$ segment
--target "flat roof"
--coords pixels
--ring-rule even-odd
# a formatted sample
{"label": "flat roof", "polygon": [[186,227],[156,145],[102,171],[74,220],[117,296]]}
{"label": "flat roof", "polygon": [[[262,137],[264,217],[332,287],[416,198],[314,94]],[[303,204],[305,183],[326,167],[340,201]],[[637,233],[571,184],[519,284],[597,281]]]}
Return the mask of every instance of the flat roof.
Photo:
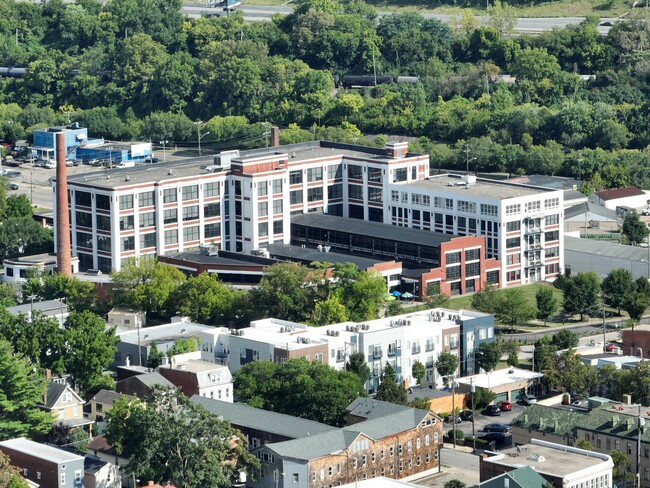
{"label": "flat roof", "polygon": [[[640,262],[648,260],[649,252],[648,248],[626,245],[605,241],[575,237],[565,235],[564,240],[565,251],[576,252],[602,257],[608,257]],[[565,254],[565,259],[570,265],[570,260],[567,260]]]}
{"label": "flat roof", "polygon": [[475,386],[485,388],[492,388],[517,382],[526,381],[543,377],[544,374],[516,368],[507,368],[493,371],[489,375],[485,373],[455,379],[457,383]]}
{"label": "flat roof", "polygon": [[27,303],[8,307],[6,309],[9,313],[16,316],[20,314],[28,314],[34,311],[42,312],[46,315],[51,315],[64,314],[68,313],[68,309],[67,304],[63,303],[63,301],[59,299],[53,299]]}
{"label": "flat roof", "polygon": [[26,454],[30,456],[59,464],[64,462],[83,461],[83,456],[78,455],[67,451],[42,444],[21,437],[0,442],[0,447],[5,447],[12,450]]}
{"label": "flat roof", "polygon": [[471,196],[492,198],[498,200],[503,200],[527,196],[538,195],[558,190],[488,179],[481,178],[477,178],[475,183],[467,186],[463,182],[461,175],[451,174],[443,174],[430,177],[426,180],[409,182],[404,184],[410,188],[419,188],[437,191],[443,193],[453,193]]}
{"label": "flat roof", "polygon": [[229,371],[228,367],[199,360],[190,360],[186,362],[173,367],[172,369],[182,371],[186,371],[196,373],[219,370]]}
{"label": "flat roof", "polygon": [[138,333],[140,336],[140,341],[141,345],[147,345],[153,342],[164,340],[170,340],[179,338],[183,338],[197,334],[203,330],[212,328],[211,326],[185,321],[182,322],[174,322],[162,325],[137,329],[132,329],[122,332],[117,332],[116,335],[122,342],[134,344],[138,344]]}
{"label": "flat roof", "polygon": [[[213,165],[213,155],[207,156],[125,168],[117,168],[95,172],[68,176],[68,183],[87,184],[108,189],[114,189],[119,187],[145,183],[159,182],[167,180],[200,175],[210,175],[204,168]],[[384,163],[401,160],[386,157],[384,149],[346,144],[333,143],[326,141],[311,141],[311,142],[258,149],[240,151],[240,156],[233,159],[245,159],[253,157],[262,157],[277,154],[286,154],[289,159],[289,164],[323,158],[330,156],[334,158],[356,158]],[[407,154],[407,158],[419,155]]]}
{"label": "flat roof", "polygon": [[29,264],[56,264],[57,258],[56,253],[42,253],[42,254],[14,257],[16,258],[8,258],[4,260],[5,265],[14,263]]}
{"label": "flat roof", "polygon": [[499,464],[515,468],[530,466],[537,472],[551,475],[564,477],[585,469],[597,467],[607,461],[607,455],[585,450],[574,448],[568,446],[540,441],[536,441],[525,445],[501,450],[498,455],[484,458],[484,462]]}
{"label": "flat roof", "polygon": [[274,259],[251,255],[250,254],[219,250],[218,255],[209,255],[203,254],[199,251],[187,251],[167,254],[160,257],[183,261],[190,263],[210,265],[216,266],[219,265],[245,266],[271,266],[279,261]]}
{"label": "flat roof", "polygon": [[334,231],[338,231],[378,238],[432,247],[436,247],[455,238],[461,237],[443,233],[395,226],[377,222],[373,222],[313,212],[313,213],[298,214],[291,217],[291,223]]}
{"label": "flat roof", "polygon": [[264,246],[272,256],[282,259],[295,261],[312,262],[316,261],[334,263],[352,263],[362,270],[370,268],[377,264],[394,261],[388,258],[383,260],[364,257],[355,255],[329,251],[327,252],[319,251],[315,248],[295,246],[282,244],[266,244]]}

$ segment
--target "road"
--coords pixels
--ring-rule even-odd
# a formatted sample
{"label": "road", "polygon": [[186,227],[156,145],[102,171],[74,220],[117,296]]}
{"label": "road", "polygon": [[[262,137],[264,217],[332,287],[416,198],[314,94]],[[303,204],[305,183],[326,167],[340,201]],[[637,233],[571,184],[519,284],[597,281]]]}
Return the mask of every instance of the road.
{"label": "road", "polygon": [[[518,18],[515,28],[516,33],[538,33],[577,24],[583,21],[585,17],[559,17],[555,18]],[[293,8],[285,6],[256,6],[244,4],[240,9],[246,21],[266,20],[270,20],[272,15],[277,14],[286,15],[292,13]],[[182,11],[186,14],[192,17],[198,17],[205,12],[214,12],[219,11],[214,8],[205,8],[205,3],[189,2],[183,3]],[[437,19],[445,23],[450,23],[455,16],[447,14],[423,14],[423,17],[431,19]],[[611,27],[602,25],[597,28],[602,35],[606,35],[609,31]],[[478,21],[481,25],[485,25],[489,22],[487,16],[478,16]],[[391,12],[383,11],[379,11],[379,17],[393,14]],[[603,22],[614,22],[618,19],[608,18],[602,18]]]}

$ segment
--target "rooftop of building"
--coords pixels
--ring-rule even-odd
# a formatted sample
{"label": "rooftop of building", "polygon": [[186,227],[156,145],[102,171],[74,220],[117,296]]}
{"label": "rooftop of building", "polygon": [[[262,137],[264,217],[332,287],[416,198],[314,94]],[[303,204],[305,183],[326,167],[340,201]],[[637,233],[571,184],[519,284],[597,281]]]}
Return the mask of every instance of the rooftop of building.
{"label": "rooftop of building", "polygon": [[320,434],[340,430],[328,425],[313,421],[256,408],[243,404],[226,402],[205,397],[195,395],[191,397],[191,401],[202,406],[207,410],[227,420],[233,425],[280,435],[293,439],[302,437],[313,436]]}
{"label": "rooftop of building", "polygon": [[8,307],[6,309],[9,313],[16,316],[22,314],[28,315],[32,312],[38,311],[46,315],[52,316],[61,314],[65,314],[69,311],[67,305],[61,299],[55,299],[53,300],[46,300],[31,302],[19,305]]}
{"label": "rooftop of building", "polygon": [[600,258],[613,258],[634,261],[647,261],[650,253],[649,249],[640,247],[620,244],[606,241],[573,237],[565,235],[564,241],[565,251],[574,252],[579,252],[596,256]]}
{"label": "rooftop of building", "polygon": [[[68,176],[68,184],[86,184],[96,187],[104,188],[108,190],[147,183],[160,182],[211,174],[206,168],[214,164],[213,156],[199,157],[161,163],[124,168],[118,168],[83,174]],[[386,157],[385,149],[347,144],[334,143],[326,141],[311,141],[311,142],[242,151],[237,159],[270,156],[276,154],[286,155],[290,164],[303,163],[313,160],[330,157],[337,159],[344,157],[354,159],[372,160],[378,163],[385,163],[399,160]],[[407,157],[417,156],[409,153]]]}
{"label": "rooftop of building", "polygon": [[206,361],[196,360],[190,360],[186,362],[173,367],[172,369],[190,372],[193,373],[199,373],[217,371],[229,371],[228,367],[223,365],[214,364]]}
{"label": "rooftop of building", "polygon": [[367,419],[375,419],[395,415],[407,410],[414,410],[409,407],[375,399],[368,397],[357,397],[346,409],[347,413],[356,417],[361,417]]}
{"label": "rooftop of building", "polygon": [[4,260],[4,265],[11,264],[15,264],[32,265],[41,264],[45,265],[50,264],[56,264],[57,258],[56,253],[43,253],[41,254],[32,255],[24,256],[20,256],[13,258],[8,258]]}
{"label": "rooftop of building", "polygon": [[630,355],[624,356],[612,355],[608,357],[599,358],[599,364],[610,364],[614,365],[618,367],[622,366],[623,364],[636,363],[643,361],[645,359],[635,356],[628,356]]}
{"label": "rooftop of building", "polygon": [[530,380],[542,378],[544,374],[512,367],[493,371],[488,374],[484,373],[455,379],[458,384],[472,385],[482,388],[494,388],[516,382],[530,381]]}
{"label": "rooftop of building", "polygon": [[645,195],[645,191],[633,186],[613,189],[596,192],[595,195],[602,200],[606,201],[636,196],[640,196]]}
{"label": "rooftop of building", "polygon": [[63,393],[67,391],[76,397],[76,401],[83,403],[83,400],[65,383],[61,383],[53,381],[48,381],[46,389],[46,394],[44,400],[43,406],[48,409],[50,409],[54,407]]}
{"label": "rooftop of building", "polygon": [[504,479],[509,478],[518,484],[516,485],[526,488],[545,488],[549,483],[530,466],[522,466],[485,481],[480,484],[480,488],[487,487],[506,487],[510,485]]}
{"label": "rooftop of building", "polygon": [[513,177],[506,180],[506,182],[536,186],[552,189],[573,190],[581,187],[583,181],[573,178],[564,177],[549,175],[534,174],[532,175],[525,175]]}
{"label": "rooftop of building", "polygon": [[84,472],[93,474],[96,473],[106,466],[108,463],[94,456],[86,455],[84,458]]}
{"label": "rooftop of building", "polygon": [[437,190],[443,194],[452,192],[459,195],[488,198],[499,200],[538,195],[557,190],[551,189],[482,178],[477,178],[473,184],[466,185],[463,180],[463,176],[454,174],[442,174],[440,175],[432,176],[425,180],[406,183],[409,188],[420,188],[430,190]]}
{"label": "rooftop of building", "polygon": [[571,218],[588,213],[592,213],[617,222],[620,219],[615,211],[593,203],[585,201],[568,208],[565,211],[565,219]]}
{"label": "rooftop of building", "polygon": [[244,253],[220,250],[216,253],[211,253],[200,250],[194,251],[185,251],[177,253],[172,253],[166,254],[163,258],[185,261],[192,263],[217,266],[221,265],[232,266],[270,266],[278,262],[278,260]]}
{"label": "rooftop of building", "polygon": [[401,480],[397,480],[385,477],[377,477],[372,479],[353,481],[355,482],[338,486],[341,488],[395,488],[416,487],[421,486]]}
{"label": "rooftop of building", "polygon": [[530,444],[504,449],[497,454],[483,458],[483,462],[492,463],[518,468],[530,465],[537,473],[542,473],[560,477],[568,476],[578,471],[597,467],[608,460],[609,456],[595,452],[537,440],[533,440]]}
{"label": "rooftop of building", "polygon": [[388,225],[382,223],[329,215],[324,213],[312,212],[292,216],[290,223],[294,224],[320,228],[325,230],[345,232],[372,237],[434,247],[458,237],[448,234]]}
{"label": "rooftop of building", "polygon": [[119,381],[118,384],[122,382],[130,380],[140,382],[146,386],[151,387],[156,386],[169,387],[173,388],[176,386],[173,384],[159,373],[157,372],[149,372],[151,373],[139,374]]}
{"label": "rooftop of building", "polygon": [[263,247],[268,250],[271,256],[284,260],[297,261],[305,263],[317,262],[326,262],[335,264],[340,263],[351,263],[361,270],[366,270],[378,264],[393,261],[389,259],[384,260],[368,258],[352,254],[348,254],[337,252],[319,250],[312,247],[304,247],[281,244],[268,244]]}
{"label": "rooftop of building", "polygon": [[585,200],[589,197],[583,193],[577,190],[565,190],[564,193],[564,198],[565,204],[570,201],[577,200]]}
{"label": "rooftop of building", "polygon": [[210,329],[211,327],[207,325],[195,323],[188,320],[179,318],[178,321],[174,321],[170,323],[156,326],[137,329],[132,329],[115,333],[121,342],[136,344],[140,343],[140,345],[145,346],[149,345],[154,342],[169,341],[181,338],[186,338],[197,334],[204,329]]}
{"label": "rooftop of building", "polygon": [[91,398],[90,402],[94,402],[99,403],[106,405],[112,405],[115,401],[124,397],[130,398],[130,396],[125,394],[109,390],[102,389]]}
{"label": "rooftop of building", "polygon": [[69,462],[80,461],[84,460],[82,456],[60,449],[49,446],[29,440],[23,437],[0,442],[0,447],[5,447],[12,450],[26,454],[33,457],[59,464]]}

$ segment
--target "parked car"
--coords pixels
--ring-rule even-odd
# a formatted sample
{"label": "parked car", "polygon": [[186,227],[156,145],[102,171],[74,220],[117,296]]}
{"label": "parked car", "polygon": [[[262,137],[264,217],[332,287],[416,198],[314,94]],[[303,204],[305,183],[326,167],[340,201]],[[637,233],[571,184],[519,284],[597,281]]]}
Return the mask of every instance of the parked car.
{"label": "parked car", "polygon": [[504,433],[494,432],[489,432],[489,433],[482,435],[477,438],[478,439],[489,442],[493,442],[496,444],[501,444],[505,441],[506,437]]}
{"label": "parked car", "polygon": [[471,410],[462,410],[459,414],[460,418],[465,421],[473,421],[474,417],[474,412]]}
{"label": "parked car", "polygon": [[501,410],[498,405],[488,405],[486,409],[483,412],[484,415],[491,416],[500,416],[501,414]]}
{"label": "parked car", "polygon": [[484,426],[483,430],[486,432],[494,432],[507,433],[511,431],[512,429],[510,426],[502,423],[492,423]]}
{"label": "parked car", "polygon": [[579,399],[571,402],[571,405],[576,407],[583,408],[588,408],[589,404],[588,400],[580,399]]}
{"label": "parked car", "polygon": [[537,399],[535,396],[531,395],[525,395],[522,399],[522,403],[525,405],[529,406],[534,404],[537,403]]}
{"label": "parked car", "polygon": [[[445,423],[452,423],[454,418],[454,416],[450,415],[449,415],[444,419]],[[455,420],[456,423],[460,423],[462,422],[462,418],[458,415],[455,416]]]}
{"label": "parked car", "polygon": [[616,346],[615,344],[611,343],[606,343],[605,347],[605,351],[608,352],[613,352]]}
{"label": "parked car", "polygon": [[151,157],[153,158],[147,158],[143,161],[145,165],[146,164],[152,164],[159,163],[160,161],[160,159],[156,157]]}
{"label": "parked car", "polygon": [[9,185],[9,189],[12,190],[18,190],[19,188],[20,187],[16,184],[13,183]]}
{"label": "parked car", "polygon": [[512,409],[512,405],[510,402],[506,401],[499,401],[498,403],[497,401],[497,406],[503,411],[511,411]]}

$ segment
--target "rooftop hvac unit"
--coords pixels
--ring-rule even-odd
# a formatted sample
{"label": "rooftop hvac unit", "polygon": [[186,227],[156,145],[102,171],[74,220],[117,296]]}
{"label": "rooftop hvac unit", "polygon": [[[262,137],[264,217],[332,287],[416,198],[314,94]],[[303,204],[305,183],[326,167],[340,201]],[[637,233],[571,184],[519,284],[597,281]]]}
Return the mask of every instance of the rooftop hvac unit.
{"label": "rooftop hvac unit", "polygon": [[280,329],[280,333],[284,333],[285,331],[284,327],[281,327]]}
{"label": "rooftop hvac unit", "polygon": [[335,334],[336,337],[339,337],[340,335],[340,331],[336,331]]}
{"label": "rooftop hvac unit", "polygon": [[297,343],[302,343],[302,338],[300,337],[295,338],[297,339]]}
{"label": "rooftop hvac unit", "polygon": [[411,320],[407,320],[406,322],[407,323],[405,324],[410,326],[411,324]]}
{"label": "rooftop hvac unit", "polygon": [[304,343],[308,344],[312,341],[311,340],[310,338],[304,338]]}
{"label": "rooftop hvac unit", "polygon": [[395,321],[393,319],[392,321],[391,319],[390,324],[391,327],[395,325]]}

